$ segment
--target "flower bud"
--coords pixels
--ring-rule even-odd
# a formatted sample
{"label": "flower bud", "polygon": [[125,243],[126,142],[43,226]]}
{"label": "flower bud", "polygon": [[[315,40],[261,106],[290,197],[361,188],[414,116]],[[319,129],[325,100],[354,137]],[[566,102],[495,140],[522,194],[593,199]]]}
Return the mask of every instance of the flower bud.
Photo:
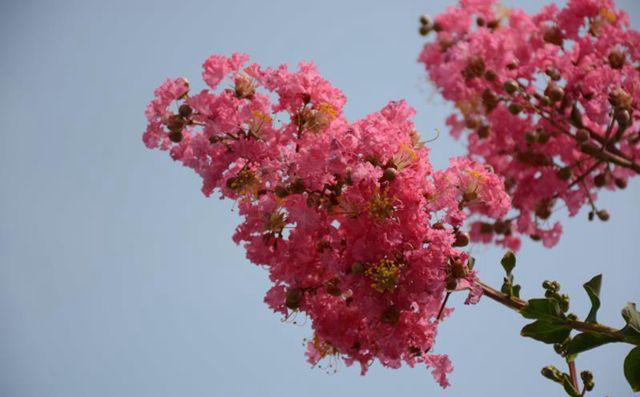
{"label": "flower bud", "polygon": [[490,134],[490,128],[488,125],[484,125],[480,127],[477,130],[478,137],[481,139],[483,139],[487,138]]}
{"label": "flower bud", "polygon": [[302,290],[298,288],[291,288],[286,291],[285,299],[285,303],[286,307],[292,310],[296,310],[299,306],[302,299]]}
{"label": "flower bud", "polygon": [[469,59],[469,60],[465,68],[462,72],[465,79],[470,80],[477,77],[483,77],[485,70],[485,63],[483,59],[479,57],[473,57]]}
{"label": "flower bud", "polygon": [[516,115],[518,115],[522,110],[522,106],[516,103],[513,103],[509,105],[508,110],[511,114]]}
{"label": "flower bud", "polygon": [[553,81],[557,81],[561,79],[561,76],[557,69],[551,68],[549,68],[545,70],[545,74],[547,74]]}
{"label": "flower bud", "polygon": [[419,29],[419,34],[422,36],[426,36],[430,33],[432,29],[429,27],[425,25],[421,25]]}
{"label": "flower bud", "polygon": [[433,26],[433,21],[431,17],[427,14],[422,14],[424,15],[421,15],[419,20],[421,25],[426,26],[430,28]]}
{"label": "flower bud", "polygon": [[625,60],[625,56],[623,52],[622,52],[618,49],[614,49],[609,53],[608,57],[608,61],[611,68],[616,69],[620,69],[624,66]]}
{"label": "flower bud", "polygon": [[596,212],[596,214],[601,221],[605,221],[605,222],[609,220],[610,216],[607,210],[600,210]]}
{"label": "flower bud", "polygon": [[592,391],[595,385],[593,381],[593,374],[589,371],[582,371],[580,374],[581,379],[585,387],[586,392],[587,391]]}
{"label": "flower bud", "polygon": [[542,368],[541,373],[544,377],[556,382],[562,383],[563,379],[562,378],[562,374],[556,367],[552,366],[547,366],[547,367]]}
{"label": "flower bud", "polygon": [[614,108],[619,109],[625,109],[630,110],[632,107],[632,103],[633,99],[632,99],[631,95],[621,88],[617,88],[610,93],[608,99],[610,103]]}
{"label": "flower bud", "polygon": [[498,104],[500,100],[496,94],[491,90],[489,89],[485,89],[482,94],[482,101],[483,105],[488,113],[490,113],[495,109]]}
{"label": "flower bud", "polygon": [[486,22],[484,18],[480,17],[479,16],[476,20],[477,25],[480,27],[482,27],[486,25]]}
{"label": "flower bud", "polygon": [[565,181],[571,179],[572,175],[572,171],[571,167],[567,167],[569,166],[561,168],[557,171],[557,174],[558,178]]}
{"label": "flower bud", "polygon": [[584,129],[580,129],[576,131],[575,135],[575,139],[579,142],[583,142],[587,141],[590,137],[590,133],[586,130]]}
{"label": "flower bud", "polygon": [[626,127],[630,125],[631,123],[631,117],[629,112],[625,109],[619,109],[615,112],[614,116],[616,120],[621,127]]}
{"label": "flower bud", "polygon": [[179,111],[180,116],[185,117],[183,118],[189,117],[192,113],[192,108],[187,104],[182,104],[179,108],[178,113]]}
{"label": "flower bud", "polygon": [[178,143],[182,141],[183,137],[183,133],[180,131],[173,131],[169,133],[168,136],[171,142]]}
{"label": "flower bud", "polygon": [[561,355],[563,354],[565,350],[565,346],[563,344],[559,343],[555,343],[553,346],[554,350],[557,354]]}
{"label": "flower bud", "polygon": [[169,116],[165,119],[165,124],[169,130],[173,132],[177,132],[181,131],[184,126],[185,122],[183,118],[179,115],[174,114]]}
{"label": "flower bud", "polygon": [[615,178],[614,182],[616,186],[620,189],[625,189],[627,186],[627,182],[625,179],[619,178]]}
{"label": "flower bud", "polygon": [[277,186],[274,188],[274,192],[277,197],[282,198],[286,197],[289,195],[289,191],[283,186]]}
{"label": "flower bud", "polygon": [[570,120],[572,125],[578,128],[583,128],[583,122],[582,115],[580,111],[577,106],[577,105],[574,104],[570,116]]}
{"label": "flower bud", "polygon": [[540,144],[546,144],[549,140],[551,136],[550,135],[547,131],[543,130],[539,130],[537,138],[537,142]]}
{"label": "flower bud", "polygon": [[468,245],[470,240],[470,238],[468,234],[464,232],[460,231],[456,231],[458,232],[455,232],[455,239],[453,244],[451,245],[454,247],[464,247]]}
{"label": "flower bud", "polygon": [[600,173],[593,178],[594,185],[599,188],[604,186],[607,182],[607,177],[605,173]]}
{"label": "flower bud", "polygon": [[503,87],[505,91],[506,92],[511,95],[515,93],[517,91],[518,87],[518,83],[514,80],[509,80],[505,82]]}
{"label": "flower bud", "polygon": [[381,181],[391,181],[395,179],[396,177],[396,170],[393,168],[386,168],[383,172],[383,174],[381,178]]}
{"label": "flower bud", "polygon": [[492,82],[496,80],[498,76],[497,75],[495,71],[491,70],[487,70],[484,76],[486,80]]}
{"label": "flower bud", "polygon": [[538,131],[534,130],[530,130],[525,133],[525,138],[526,142],[531,143],[535,143],[538,139]]}
{"label": "flower bud", "polygon": [[548,202],[544,201],[543,201],[536,206],[535,213],[537,217],[543,220],[547,219],[551,216],[552,212],[551,210],[551,206]]}
{"label": "flower bud", "polygon": [[591,155],[596,155],[598,154],[600,149],[597,145],[592,142],[588,141],[586,141],[581,144],[580,148],[582,152]]}
{"label": "flower bud", "polygon": [[563,36],[561,30],[557,27],[554,26],[546,30],[543,35],[543,39],[545,42],[559,46],[562,46],[563,42]]}

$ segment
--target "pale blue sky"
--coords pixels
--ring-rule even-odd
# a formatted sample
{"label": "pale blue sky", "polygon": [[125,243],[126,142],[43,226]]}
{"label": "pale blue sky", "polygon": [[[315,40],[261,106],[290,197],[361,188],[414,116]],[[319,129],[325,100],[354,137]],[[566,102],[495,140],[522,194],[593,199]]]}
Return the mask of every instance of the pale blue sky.
{"label": "pale blue sky", "polygon": [[[202,62],[209,54],[243,51],[267,66],[313,59],[323,74],[348,95],[347,115],[353,119],[380,108],[389,100],[405,98],[419,111],[415,122],[425,138],[433,137],[450,110],[426,83],[421,67],[415,62],[423,40],[416,33],[421,12],[437,13],[453,1],[160,1],[86,1],[0,2],[0,133],[0,397],[138,396],[433,396],[560,396],[562,391],[539,375],[540,368],[548,364],[563,365],[549,347],[518,336],[523,319],[485,299],[476,307],[463,306],[461,296],[451,301],[458,310],[441,328],[436,350],[450,355],[455,367],[450,390],[441,391],[423,367],[388,370],[376,365],[362,378],[357,368],[341,368],[334,376],[312,368],[304,361],[302,339],[310,335],[309,327],[284,324],[261,302],[268,285],[266,272],[248,263],[242,250],[229,239],[238,220],[230,203],[200,195],[200,180],[190,171],[172,163],[166,154],[145,150],[140,137],[145,124],[143,111],[155,88],[165,77],[183,75],[198,81]],[[619,311],[628,300],[640,301],[640,243],[640,181],[634,180],[626,191],[604,195],[601,204],[613,214],[610,223],[587,223],[585,212],[564,224],[567,232],[555,250],[548,250],[529,242],[524,245],[516,272],[525,296],[541,293],[540,283],[546,278],[557,279],[573,298],[573,309],[584,316],[588,301],[580,285],[598,272],[604,272],[602,320],[613,325],[621,325]],[[597,396],[630,396],[621,368],[627,346],[614,346],[581,356],[577,367],[595,370]],[[474,250],[482,277],[496,285],[500,281],[499,250],[479,247]],[[431,145],[433,162],[441,168],[450,156],[463,153],[463,146],[444,134]],[[622,0],[618,3],[640,21],[640,4],[635,0]],[[534,11],[544,2],[506,1]]]}

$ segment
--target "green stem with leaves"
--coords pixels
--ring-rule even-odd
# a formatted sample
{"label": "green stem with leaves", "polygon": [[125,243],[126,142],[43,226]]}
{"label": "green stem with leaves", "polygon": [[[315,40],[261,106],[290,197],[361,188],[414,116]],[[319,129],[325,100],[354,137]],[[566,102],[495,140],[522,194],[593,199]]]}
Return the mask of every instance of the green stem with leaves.
{"label": "green stem with leaves", "polygon": [[[600,307],[600,291],[602,276],[597,275],[583,285],[591,303],[591,308],[584,320],[580,320],[577,315],[569,313],[569,296],[560,293],[560,284],[554,281],[543,282],[544,297],[525,300],[520,298],[521,285],[515,284],[513,271],[516,264],[515,254],[507,252],[502,259],[501,263],[506,273],[502,287],[498,290],[479,280],[475,281],[483,290],[484,295],[492,300],[517,312],[526,319],[535,320],[522,328],[521,335],[553,346],[555,352],[563,357],[569,368],[569,373],[565,373],[552,366],[548,366],[542,369],[542,375],[562,386],[569,397],[581,397],[594,388],[593,375],[588,371],[581,371],[580,376],[583,385],[581,391],[574,359],[581,353],[611,343],[629,343],[633,348],[625,359],[623,367],[625,377],[634,391],[640,391],[640,314],[634,303],[629,303],[622,309],[622,316],[626,324],[621,330],[597,323],[597,313]],[[469,262],[471,269],[475,260]]]}

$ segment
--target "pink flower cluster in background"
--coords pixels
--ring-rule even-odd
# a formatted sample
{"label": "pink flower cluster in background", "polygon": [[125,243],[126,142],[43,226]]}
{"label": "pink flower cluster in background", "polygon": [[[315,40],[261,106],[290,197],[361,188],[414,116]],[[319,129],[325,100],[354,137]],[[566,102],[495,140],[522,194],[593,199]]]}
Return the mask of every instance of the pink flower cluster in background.
{"label": "pink flower cluster in background", "polygon": [[449,169],[434,172],[411,119],[414,112],[404,101],[391,102],[381,110],[351,124],[343,115],[344,95],[321,77],[312,64],[302,62],[296,72],[285,67],[265,68],[249,63],[247,55],[235,54],[231,57],[211,56],[204,64],[203,78],[209,88],[193,94],[186,79],[169,80],[159,87],[146,112],[149,124],[143,138],[147,147],[168,150],[172,158],[197,172],[203,179],[203,193],[208,196],[215,191],[235,201],[242,219],[233,240],[245,246],[249,261],[266,268],[273,283],[264,300],[273,310],[289,317],[304,312],[311,320],[314,335],[308,343],[307,357],[313,365],[324,359],[343,359],[347,364],[360,363],[363,374],[375,359],[387,367],[425,363],[442,386],[448,386],[446,376],[452,368],[447,356],[431,353],[440,316],[449,312],[442,304],[446,290],[471,289],[468,302],[476,302],[480,294],[467,254],[459,250],[469,242],[469,236],[460,230],[469,214],[490,221],[504,217],[511,205],[502,180],[486,167],[468,159],[452,159]]}
{"label": "pink flower cluster in background", "polygon": [[547,5],[536,15],[528,15],[520,10],[506,9],[493,0],[461,0],[458,7],[452,7],[432,20],[426,16],[421,19],[423,36],[435,31],[435,39],[426,44],[419,59],[444,98],[455,105],[457,111],[446,120],[454,137],[467,133],[469,154],[476,159],[484,161],[503,177],[515,211],[506,218],[493,222],[476,222],[471,229],[472,239],[486,242],[495,241],[512,249],[519,249],[519,235],[527,235],[549,247],[557,244],[562,230],[561,225],[553,219],[553,212],[566,207],[570,216],[575,216],[584,205],[590,206],[589,219],[596,217],[604,221],[610,217],[607,211],[596,207],[596,193],[599,188],[624,189],[629,178],[640,173],[640,122],[640,34],[630,29],[627,15],[610,0],[569,0],[566,8],[560,9],[554,4]]}

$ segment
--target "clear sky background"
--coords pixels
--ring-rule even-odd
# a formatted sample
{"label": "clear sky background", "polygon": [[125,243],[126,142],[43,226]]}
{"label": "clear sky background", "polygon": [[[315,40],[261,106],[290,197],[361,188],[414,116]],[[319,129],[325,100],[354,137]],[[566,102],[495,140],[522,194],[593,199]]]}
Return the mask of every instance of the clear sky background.
{"label": "clear sky background", "polygon": [[[453,1],[141,1],[0,1],[0,384],[0,397],[136,396],[452,396],[560,396],[562,389],[538,375],[543,365],[564,365],[548,346],[518,336],[525,320],[486,299],[475,307],[463,306],[461,296],[451,300],[456,313],[441,326],[436,351],[449,354],[455,366],[450,390],[442,391],[423,367],[389,370],[376,365],[362,378],[358,368],[341,367],[332,376],[305,363],[302,339],[311,335],[309,327],[284,324],[261,302],[268,287],[267,272],[247,262],[243,250],[230,241],[238,218],[230,203],[201,196],[199,177],[172,162],[166,154],[145,150],[140,138],[145,125],[143,112],[154,88],[168,76],[200,80],[200,65],[209,54],[243,51],[264,65],[293,64],[300,60],[315,60],[321,73],[349,96],[345,114],[353,120],[382,107],[388,100],[406,98],[418,111],[415,121],[425,140],[442,131],[440,138],[430,144],[436,168],[444,167],[449,156],[463,154],[464,147],[447,136],[443,121],[451,109],[434,92],[415,60],[424,41],[417,33],[419,14],[436,14]],[[599,203],[613,214],[610,223],[587,222],[585,211],[565,224],[565,235],[553,251],[527,241],[518,257],[516,278],[524,283],[523,296],[541,295],[543,279],[557,279],[572,297],[572,309],[584,317],[589,305],[581,284],[599,272],[605,273],[599,319],[614,326],[622,325],[620,310],[627,301],[640,301],[640,181],[637,177],[626,191],[603,195]],[[622,360],[629,348],[618,344],[580,356],[578,369],[591,368],[596,376],[595,396],[631,396],[622,373]],[[501,282],[500,249],[474,248],[481,276],[497,286]],[[639,29],[640,5],[637,0],[618,0]],[[506,1],[534,12],[547,1]]]}

